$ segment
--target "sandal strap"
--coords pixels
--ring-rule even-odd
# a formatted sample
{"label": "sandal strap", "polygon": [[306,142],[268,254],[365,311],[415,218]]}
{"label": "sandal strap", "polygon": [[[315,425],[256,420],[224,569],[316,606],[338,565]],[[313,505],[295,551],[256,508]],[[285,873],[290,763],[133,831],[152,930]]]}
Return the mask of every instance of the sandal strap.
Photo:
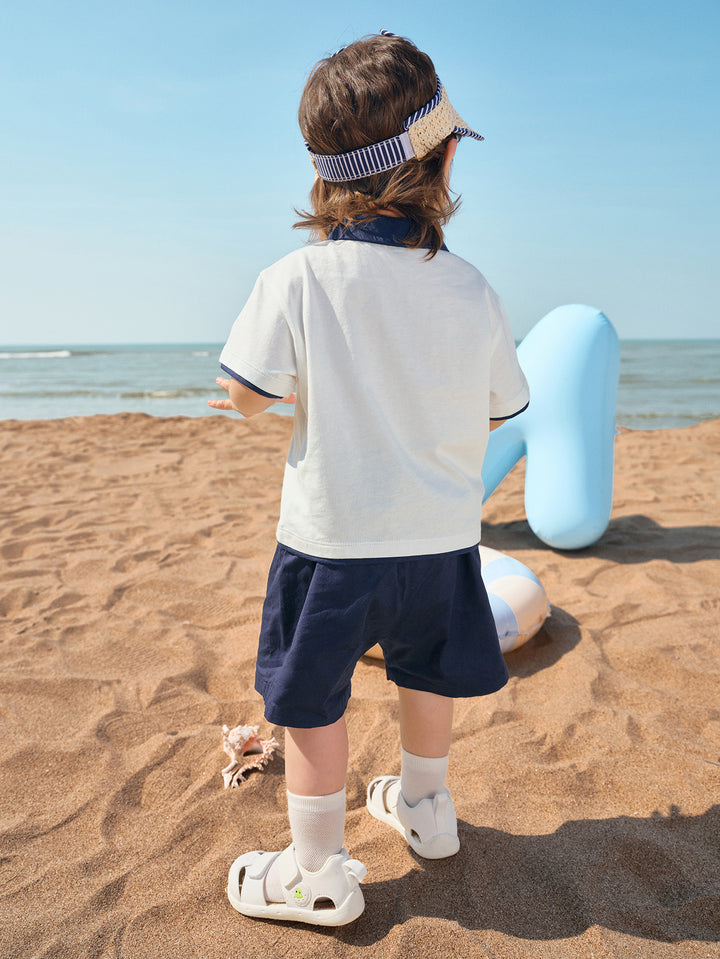
{"label": "sandal strap", "polygon": [[[230,869],[228,890],[237,890],[239,882],[239,876],[241,869],[246,868],[240,898],[243,902],[258,906],[266,905],[265,890],[265,876],[273,863],[281,853],[277,852],[270,853],[258,851],[257,852],[245,854],[234,861]],[[233,892],[232,898],[237,898],[237,893]]]}
{"label": "sandal strap", "polygon": [[415,833],[422,844],[429,841],[439,834],[456,831],[454,812],[451,803],[449,791],[446,789],[431,798],[424,799],[412,807],[408,806],[401,793],[398,798],[396,814],[405,828]]}
{"label": "sandal strap", "polygon": [[349,859],[342,864],[345,872],[352,876],[358,882],[362,882],[367,874],[367,867],[361,861],[354,859]]}
{"label": "sandal strap", "polygon": [[[369,800],[374,801],[377,795],[383,808],[391,812],[395,811],[400,793],[400,777],[389,775],[374,778],[369,785],[367,791]],[[391,788],[397,784],[396,795],[390,800],[388,794]]]}
{"label": "sandal strap", "polygon": [[301,882],[303,875],[296,858],[294,845],[290,844],[280,855],[279,868],[279,875],[281,883],[286,890],[291,890],[297,883]]}

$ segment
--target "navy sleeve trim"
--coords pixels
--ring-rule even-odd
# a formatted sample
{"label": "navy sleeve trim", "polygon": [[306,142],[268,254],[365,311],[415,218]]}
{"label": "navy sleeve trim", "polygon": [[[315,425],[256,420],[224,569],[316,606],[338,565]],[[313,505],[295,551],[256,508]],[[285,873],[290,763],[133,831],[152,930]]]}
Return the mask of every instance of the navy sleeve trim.
{"label": "navy sleeve trim", "polygon": [[519,415],[527,409],[529,405],[529,400],[521,409],[514,413],[506,416],[496,417],[490,417],[490,421],[504,421],[515,417]]}
{"label": "navy sleeve trim", "polygon": [[283,398],[278,395],[269,393],[261,389],[224,365],[220,364],[222,370],[238,382],[257,393],[267,398],[280,399]]}

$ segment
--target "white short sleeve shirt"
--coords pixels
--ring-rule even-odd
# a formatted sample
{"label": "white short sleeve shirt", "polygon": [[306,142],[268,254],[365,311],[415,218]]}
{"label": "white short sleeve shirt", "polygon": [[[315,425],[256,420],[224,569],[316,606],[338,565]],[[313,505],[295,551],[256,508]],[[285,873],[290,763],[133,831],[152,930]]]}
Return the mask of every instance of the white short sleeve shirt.
{"label": "white short sleeve shirt", "polygon": [[470,547],[480,541],[482,490],[481,470],[489,433],[489,419],[516,416],[529,402],[528,386],[517,360],[512,334],[499,298],[474,266],[443,249],[428,261],[425,250],[411,250],[396,241],[408,231],[407,221],[381,217],[337,238],[302,247],[262,272],[219,358],[225,371],[270,396],[286,396],[297,390],[294,430],[284,477],[277,541],[298,552],[329,559],[392,557],[439,553]]}

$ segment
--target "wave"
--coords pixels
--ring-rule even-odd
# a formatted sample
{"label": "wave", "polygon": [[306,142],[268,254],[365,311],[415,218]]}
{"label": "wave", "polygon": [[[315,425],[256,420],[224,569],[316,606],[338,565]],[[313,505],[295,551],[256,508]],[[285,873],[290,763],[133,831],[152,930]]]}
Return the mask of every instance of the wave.
{"label": "wave", "polygon": [[72,399],[80,397],[100,398],[107,397],[107,393],[98,389],[84,389],[67,387],[67,389],[44,389],[34,388],[30,389],[0,390],[0,399],[8,399],[31,403],[35,400],[58,399]]}
{"label": "wave", "polygon": [[103,401],[124,400],[163,400],[214,396],[217,391],[204,386],[175,389],[161,390],[129,390],[117,392],[111,389],[103,388],[82,388],[74,387],[50,389],[32,389],[0,390],[0,399],[25,400],[31,401],[37,399],[62,399],[69,400],[79,398],[91,398]]}
{"label": "wave", "polygon": [[624,428],[645,430],[681,428],[696,425],[702,422],[720,418],[720,413],[715,412],[681,413],[634,413],[628,412],[624,413],[618,412],[616,419],[616,425]]}
{"label": "wave", "polygon": [[172,389],[167,390],[127,391],[118,394],[119,398],[124,399],[175,399],[189,397],[213,395],[216,391],[211,388],[203,387]]}
{"label": "wave", "polygon": [[72,356],[71,350],[48,350],[46,351],[18,352],[0,352],[0,360],[27,359],[67,358]]}

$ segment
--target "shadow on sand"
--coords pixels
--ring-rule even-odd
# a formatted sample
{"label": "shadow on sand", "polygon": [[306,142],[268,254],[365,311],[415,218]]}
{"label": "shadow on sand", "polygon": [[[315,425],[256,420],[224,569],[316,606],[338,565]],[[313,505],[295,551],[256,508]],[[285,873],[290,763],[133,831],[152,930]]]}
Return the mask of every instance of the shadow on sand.
{"label": "shadow on sand", "polygon": [[514,549],[540,549],[566,556],[598,557],[622,564],[640,563],[656,559],[661,559],[683,564],[708,559],[720,559],[720,527],[710,525],[691,527],[664,527],[644,515],[631,515],[610,520],[607,530],[595,544],[580,550],[569,551],[555,550],[540,541],[533,533],[525,520],[517,520],[504,523],[483,523],[483,545],[512,554]]}
{"label": "shadow on sand", "polygon": [[[720,831],[720,805],[698,816],[683,816],[675,806],[667,817],[658,813],[648,818],[620,817],[604,820],[570,821],[549,835],[517,835],[460,822],[461,851],[453,859],[431,862],[410,854],[422,868],[387,882],[362,884],[371,921],[361,918],[352,926],[331,933],[345,942],[363,946],[383,939],[394,926],[414,916],[446,919],[471,930],[493,930],[516,938],[532,940],[560,940],[580,935],[593,925],[658,942],[695,941],[713,943],[720,942],[720,852],[716,841]],[[478,872],[477,862],[486,862],[486,868]]]}

